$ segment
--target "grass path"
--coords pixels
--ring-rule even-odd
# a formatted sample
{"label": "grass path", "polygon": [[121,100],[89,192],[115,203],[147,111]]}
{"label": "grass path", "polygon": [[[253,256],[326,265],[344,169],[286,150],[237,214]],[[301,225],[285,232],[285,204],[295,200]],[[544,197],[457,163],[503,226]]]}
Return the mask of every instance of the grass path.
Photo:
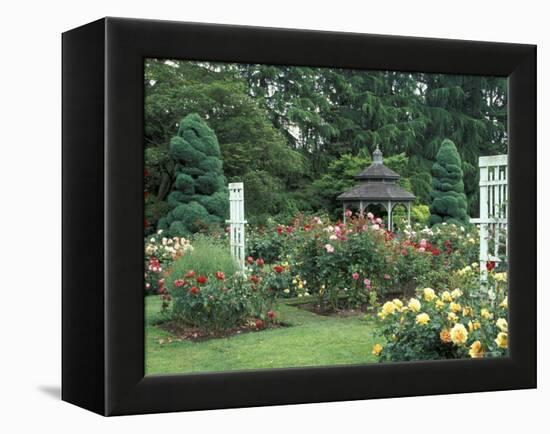
{"label": "grass path", "polygon": [[371,354],[372,347],[376,341],[375,325],[361,316],[343,317],[330,317],[318,315],[296,307],[280,304],[275,307],[280,320],[292,326],[241,334],[230,337],[199,342],[184,341],[160,344],[158,340],[167,338],[171,335],[154,324],[159,320],[160,301],[158,296],[148,296],[146,300],[146,327],[145,331],[146,351],[146,375],[158,374],[274,368],[374,363],[377,358]]}

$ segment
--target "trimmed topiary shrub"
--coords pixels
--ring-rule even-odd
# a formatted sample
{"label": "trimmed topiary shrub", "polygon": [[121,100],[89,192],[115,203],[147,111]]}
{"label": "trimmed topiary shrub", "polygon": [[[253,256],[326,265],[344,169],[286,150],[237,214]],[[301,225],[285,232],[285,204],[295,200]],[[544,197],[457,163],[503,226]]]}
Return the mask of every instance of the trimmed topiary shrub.
{"label": "trimmed topiary shrub", "polygon": [[197,114],[189,114],[181,122],[176,136],[172,138],[170,145],[170,155],[176,163],[175,170],[176,176],[172,192],[167,196],[167,202],[172,208],[165,217],[159,220],[158,229],[163,229],[173,236],[183,236],[206,229],[214,225],[220,225],[227,216],[228,204],[228,194],[225,185],[226,181],[223,174],[220,148],[215,134]]}
{"label": "trimmed topiary shrub", "polygon": [[467,213],[467,204],[466,197],[464,193],[463,172],[461,166],[461,159],[455,145],[451,140],[445,139],[442,143],[436,157],[436,161],[432,167],[432,184],[430,214],[430,223],[435,224],[445,222],[461,224],[467,224],[469,220]]}

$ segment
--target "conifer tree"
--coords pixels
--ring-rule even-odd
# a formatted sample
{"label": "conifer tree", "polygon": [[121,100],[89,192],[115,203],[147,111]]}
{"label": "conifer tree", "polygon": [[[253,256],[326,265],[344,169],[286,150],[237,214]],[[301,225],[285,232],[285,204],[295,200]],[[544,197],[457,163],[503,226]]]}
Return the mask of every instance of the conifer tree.
{"label": "conifer tree", "polygon": [[193,113],[186,116],[180,123],[177,135],[173,137],[170,143],[170,153],[175,163],[175,180],[172,192],[168,195],[167,202],[172,208],[165,217],[159,220],[158,228],[165,230],[172,236],[184,236],[214,224],[221,224],[226,216],[228,205],[228,196],[223,173],[221,156],[218,141],[215,134],[197,114]]}
{"label": "conifer tree", "polygon": [[451,140],[445,139],[442,143],[436,157],[436,161],[432,167],[432,184],[430,214],[431,212],[430,223],[435,224],[445,222],[463,225],[468,223],[469,219],[466,211],[467,207],[466,197],[464,191],[463,172],[461,166],[461,160],[455,145]]}

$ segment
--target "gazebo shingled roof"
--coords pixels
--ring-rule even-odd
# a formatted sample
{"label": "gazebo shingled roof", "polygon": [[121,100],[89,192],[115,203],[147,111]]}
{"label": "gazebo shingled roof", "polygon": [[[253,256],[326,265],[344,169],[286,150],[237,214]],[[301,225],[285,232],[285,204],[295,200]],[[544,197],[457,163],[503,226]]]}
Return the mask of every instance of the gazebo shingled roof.
{"label": "gazebo shingled roof", "polygon": [[406,204],[408,212],[409,224],[410,222],[410,208],[411,204],[415,199],[415,195],[395,183],[401,176],[383,164],[383,156],[378,146],[373,153],[373,163],[354,177],[361,182],[336,198],[344,203],[344,221],[347,202],[359,202],[359,208],[361,215],[368,204],[379,204],[386,208],[388,215],[388,226],[391,231],[393,228],[392,214],[394,206],[400,203]]}

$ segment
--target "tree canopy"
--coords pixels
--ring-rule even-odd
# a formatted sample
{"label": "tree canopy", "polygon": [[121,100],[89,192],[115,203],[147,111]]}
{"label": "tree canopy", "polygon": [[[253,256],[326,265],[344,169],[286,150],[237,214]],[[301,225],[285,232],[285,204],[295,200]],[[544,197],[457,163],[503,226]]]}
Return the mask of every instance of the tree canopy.
{"label": "tree canopy", "polygon": [[431,205],[432,168],[441,144],[447,138],[455,143],[460,160],[468,214],[476,217],[478,212],[478,156],[507,153],[506,118],[506,79],[495,77],[321,68],[289,66],[180,61],[148,59],[145,66],[145,125],[146,167],[151,168],[147,186],[156,210],[148,218],[154,220],[162,215],[168,204],[168,195],[174,188],[178,173],[169,149],[170,139],[185,116],[196,112],[215,133],[219,142],[224,174],[228,182],[245,181],[245,201],[247,217],[252,222],[270,215],[288,215],[301,210],[329,210],[337,206],[336,197],[351,179],[334,179],[339,162],[347,164],[350,158],[366,164],[377,145],[387,157],[402,155],[404,163],[398,169],[408,189],[416,195],[418,204]]}

